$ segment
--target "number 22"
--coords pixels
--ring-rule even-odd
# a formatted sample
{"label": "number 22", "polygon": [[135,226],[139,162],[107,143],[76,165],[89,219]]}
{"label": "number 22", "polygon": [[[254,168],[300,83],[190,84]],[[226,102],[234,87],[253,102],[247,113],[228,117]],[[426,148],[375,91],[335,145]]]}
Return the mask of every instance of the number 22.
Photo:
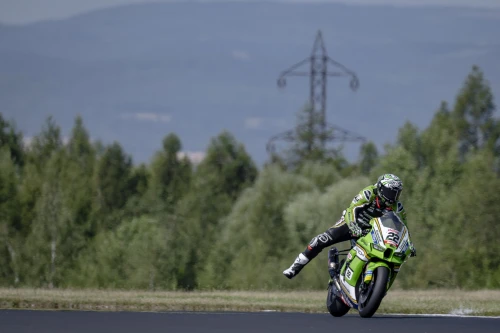
{"label": "number 22", "polygon": [[393,232],[389,232],[387,237],[386,238],[387,240],[392,241],[396,243],[399,243],[399,236]]}

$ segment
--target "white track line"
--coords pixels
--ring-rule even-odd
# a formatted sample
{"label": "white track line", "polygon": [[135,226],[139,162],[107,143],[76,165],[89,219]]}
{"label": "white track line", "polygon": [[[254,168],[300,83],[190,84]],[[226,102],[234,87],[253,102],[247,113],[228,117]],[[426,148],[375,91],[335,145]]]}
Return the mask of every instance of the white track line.
{"label": "white track line", "polygon": [[396,314],[385,313],[383,314],[379,314],[379,316],[411,316],[432,317],[448,317],[469,318],[481,318],[496,319],[500,319],[500,316],[489,316],[469,315],[448,314]]}
{"label": "white track line", "polygon": [[[391,313],[381,313],[379,314],[375,313],[375,316],[409,316],[416,317],[414,316],[423,317],[446,317],[467,318],[475,318],[496,319],[500,319],[500,316],[485,316],[475,315],[469,314],[471,315],[449,314],[413,314]],[[273,310],[262,310],[258,312],[279,312],[281,311]],[[355,315],[357,314],[353,313],[349,315]],[[323,313],[327,313],[329,312],[325,312]]]}

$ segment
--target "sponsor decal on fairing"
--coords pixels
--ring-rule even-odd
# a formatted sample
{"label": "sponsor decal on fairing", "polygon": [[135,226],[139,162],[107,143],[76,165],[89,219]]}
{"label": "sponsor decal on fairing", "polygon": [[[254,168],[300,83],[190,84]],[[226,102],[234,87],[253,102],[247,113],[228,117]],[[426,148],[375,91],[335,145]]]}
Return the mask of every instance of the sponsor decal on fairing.
{"label": "sponsor decal on fairing", "polygon": [[368,260],[366,251],[362,248],[357,245],[354,248],[356,252],[358,258],[362,260],[363,261],[367,262]]}
{"label": "sponsor decal on fairing", "polygon": [[340,276],[340,280],[341,292],[345,297],[351,307],[357,309],[357,302],[355,294],[355,288],[349,285],[345,280],[343,276]]}

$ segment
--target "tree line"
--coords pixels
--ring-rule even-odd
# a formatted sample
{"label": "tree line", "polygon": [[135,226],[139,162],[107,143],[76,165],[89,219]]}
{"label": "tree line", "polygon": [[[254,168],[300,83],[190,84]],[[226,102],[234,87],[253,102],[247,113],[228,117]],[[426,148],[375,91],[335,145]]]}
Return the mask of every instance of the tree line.
{"label": "tree line", "polygon": [[481,70],[474,65],[452,105],[442,101],[427,129],[420,130],[409,121],[399,129],[396,142],[386,145],[382,155],[371,141],[362,145],[359,160],[351,163],[342,156],[341,150],[327,151],[310,143],[321,133],[309,132],[301,126],[310,110],[300,110],[297,119],[297,140],[284,156],[274,156],[260,170],[241,144],[230,132],[224,131],[209,141],[204,159],[195,166],[187,157],[179,158],[183,143],[175,133],[166,134],[161,148],[148,162],[136,165],[118,142],[106,145],[99,142],[91,142],[82,118],[76,117],[69,141],[63,144],[60,128],[50,116],[29,145],[23,144],[23,134],[0,113],[0,286],[9,287],[144,289],[155,290],[230,289],[246,290],[279,289],[324,289],[328,280],[325,250],[293,280],[284,279],[282,272],[305,247],[312,237],[332,226],[358,191],[374,181],[382,173],[394,173],[402,178],[405,188],[401,199],[407,211],[410,231],[419,255],[403,266],[395,286],[402,288],[454,288],[479,289],[500,287],[500,229],[497,219],[500,214],[500,121],[494,117],[495,107],[491,90]]}

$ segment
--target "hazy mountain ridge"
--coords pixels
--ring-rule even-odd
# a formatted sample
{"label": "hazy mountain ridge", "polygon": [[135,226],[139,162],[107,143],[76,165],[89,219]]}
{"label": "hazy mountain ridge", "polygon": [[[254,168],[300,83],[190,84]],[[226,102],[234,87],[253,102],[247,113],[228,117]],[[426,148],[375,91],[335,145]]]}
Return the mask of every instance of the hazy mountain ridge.
{"label": "hazy mountain ridge", "polygon": [[[500,20],[491,15],[491,10],[380,7],[319,4],[236,3],[232,4],[173,3],[162,4],[132,5],[91,12],[65,20],[44,22],[18,27],[0,25],[0,110],[10,118],[30,137],[38,132],[45,117],[52,112],[67,134],[77,113],[81,113],[92,136],[106,141],[119,140],[136,161],[147,160],[161,144],[161,137],[172,131],[179,134],[186,150],[203,150],[211,137],[225,128],[236,134],[259,163],[265,159],[265,143],[269,137],[294,125],[293,115],[308,99],[308,81],[304,78],[290,78],[286,90],[280,91],[275,84],[280,72],[309,55],[317,29],[322,29],[327,49],[332,57],[357,73],[362,87],[355,93],[348,90],[348,79],[329,80],[329,121],[366,136],[380,145],[394,138],[399,127],[407,118],[425,127],[442,99],[452,100],[472,65],[480,64],[496,93],[500,90],[500,71],[496,60],[500,54],[500,41],[494,31],[500,31]],[[395,129],[374,137],[371,130],[372,125]]]}

